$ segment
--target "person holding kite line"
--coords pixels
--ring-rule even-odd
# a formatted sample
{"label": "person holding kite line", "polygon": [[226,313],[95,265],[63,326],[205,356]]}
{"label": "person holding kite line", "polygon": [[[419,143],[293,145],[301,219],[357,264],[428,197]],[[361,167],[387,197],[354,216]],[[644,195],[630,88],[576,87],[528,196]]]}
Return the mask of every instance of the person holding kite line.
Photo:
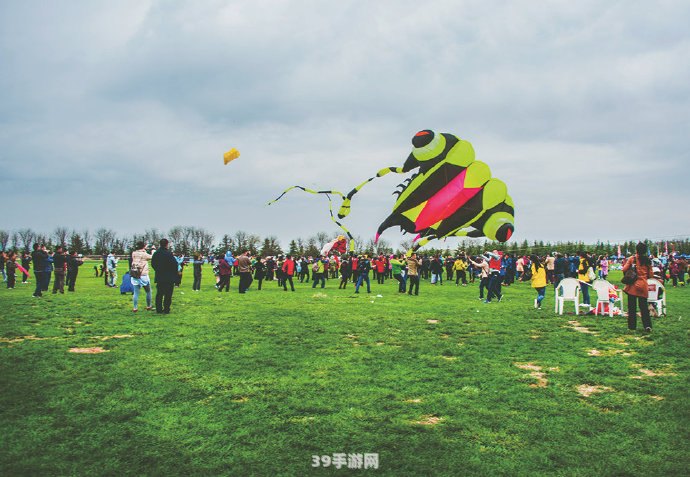
{"label": "person holding kite line", "polygon": [[152,255],[147,252],[144,241],[139,241],[136,245],[136,250],[132,252],[132,262],[130,270],[130,279],[133,289],[133,312],[138,312],[138,301],[141,288],[145,289],[146,295],[146,310],[152,311],[152,295],[150,282],[148,261],[152,259]]}

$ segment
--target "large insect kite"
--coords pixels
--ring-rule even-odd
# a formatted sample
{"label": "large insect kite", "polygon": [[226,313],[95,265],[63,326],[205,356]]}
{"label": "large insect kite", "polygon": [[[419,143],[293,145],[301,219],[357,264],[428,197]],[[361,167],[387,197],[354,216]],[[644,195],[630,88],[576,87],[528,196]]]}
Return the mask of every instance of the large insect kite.
{"label": "large insect kite", "polygon": [[474,150],[470,143],[452,134],[422,130],[412,138],[413,149],[402,167],[389,167],[379,170],[377,174],[357,186],[346,195],[334,190],[316,191],[299,186],[290,187],[270,204],[278,200],[291,189],[298,188],[310,193],[327,195],[333,221],[343,229],[351,240],[350,250],[354,247],[351,235],[333,215],[330,195],[337,195],[344,199],[337,215],[340,220],[350,214],[352,197],[374,179],[392,173],[403,174],[420,169],[398,186],[393,194],[398,196],[392,212],[377,229],[376,242],[386,229],[398,225],[404,232],[416,234],[411,251],[415,251],[432,240],[454,236],[485,237],[505,243],[512,236],[514,229],[514,205],[504,182],[491,176],[490,168],[484,163],[476,160]]}

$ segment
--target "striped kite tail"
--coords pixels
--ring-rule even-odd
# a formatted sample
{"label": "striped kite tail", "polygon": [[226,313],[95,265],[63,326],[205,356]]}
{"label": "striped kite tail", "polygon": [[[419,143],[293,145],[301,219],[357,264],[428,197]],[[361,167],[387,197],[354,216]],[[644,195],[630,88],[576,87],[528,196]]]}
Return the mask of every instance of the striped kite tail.
{"label": "striped kite tail", "polygon": [[334,190],[314,190],[302,186],[296,185],[290,187],[285,190],[275,199],[267,203],[267,205],[271,205],[279,200],[290,191],[297,188],[302,190],[305,192],[317,195],[320,194],[326,195],[329,202],[329,211],[332,221],[347,235],[350,240],[350,251],[354,251],[355,243],[354,238],[348,229],[345,227],[337,220],[333,211],[333,205],[331,195],[336,195],[343,198],[343,207],[346,200],[349,201],[342,192]]}

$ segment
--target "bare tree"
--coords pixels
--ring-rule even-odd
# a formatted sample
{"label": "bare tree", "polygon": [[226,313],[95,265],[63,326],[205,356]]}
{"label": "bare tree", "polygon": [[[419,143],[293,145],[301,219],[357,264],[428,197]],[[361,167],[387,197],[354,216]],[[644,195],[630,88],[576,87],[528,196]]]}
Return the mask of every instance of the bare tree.
{"label": "bare tree", "polygon": [[199,229],[199,233],[196,245],[197,245],[197,250],[204,254],[208,254],[215,240],[214,234],[203,229]]}
{"label": "bare tree", "polygon": [[331,235],[325,232],[318,232],[315,236],[315,240],[319,247],[323,247],[328,241],[329,243],[330,236]]}
{"label": "bare tree", "polygon": [[111,250],[113,247],[116,240],[116,234],[112,229],[99,228],[95,233],[95,239],[94,252],[97,254],[102,254]]}
{"label": "bare tree", "polygon": [[40,233],[36,233],[34,240],[36,243],[43,244],[49,247],[52,245],[50,239],[46,234]]}
{"label": "bare tree", "polygon": [[413,241],[411,240],[405,240],[400,242],[398,250],[404,253],[411,249],[413,245]]}
{"label": "bare tree", "polygon": [[152,228],[145,231],[145,233],[146,241],[152,244],[158,244],[161,238],[163,238],[163,234],[157,229],[156,228]]}
{"label": "bare tree", "polygon": [[22,245],[25,250],[30,250],[33,243],[36,237],[36,233],[30,228],[21,229],[17,232],[19,236]]}
{"label": "bare tree", "polygon": [[13,231],[11,235],[11,238],[12,246],[14,249],[18,249],[20,245],[20,243],[19,234],[15,231]]}
{"label": "bare tree", "polygon": [[182,241],[183,233],[183,228],[180,226],[174,226],[169,230],[168,235],[169,240],[172,242],[172,245],[176,251],[181,251],[183,247]]}
{"label": "bare tree", "polygon": [[90,230],[86,229],[82,232],[81,237],[83,241],[83,247],[84,253],[89,253],[92,251],[91,242],[91,235]]}
{"label": "bare tree", "polygon": [[63,227],[58,227],[54,230],[53,235],[55,239],[56,246],[57,245],[66,245],[66,242],[68,234],[69,233],[67,228]]}
{"label": "bare tree", "polygon": [[7,231],[1,230],[0,231],[0,250],[4,250],[3,251],[7,250],[7,245],[9,241],[10,235]]}

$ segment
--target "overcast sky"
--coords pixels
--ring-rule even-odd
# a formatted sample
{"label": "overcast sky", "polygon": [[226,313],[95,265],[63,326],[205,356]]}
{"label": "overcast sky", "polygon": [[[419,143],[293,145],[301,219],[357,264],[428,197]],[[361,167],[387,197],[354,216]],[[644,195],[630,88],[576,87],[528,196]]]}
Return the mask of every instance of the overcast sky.
{"label": "overcast sky", "polygon": [[[515,240],[586,241],[667,237],[690,234],[689,178],[690,164],[690,2],[686,1],[234,1],[0,1],[0,229],[11,230],[27,227],[49,233],[57,226],[81,229],[107,226],[123,234],[178,225],[202,226],[219,235],[239,230],[278,237],[286,244],[292,238],[337,230],[329,220],[326,199],[295,191],[269,208],[264,204],[292,184],[348,191],[382,167],[402,165],[411,150],[411,138],[421,128],[453,133],[473,143],[477,159],[488,163],[494,176],[505,181],[516,206]],[[355,198],[347,224],[353,233],[369,239],[389,213],[395,198],[390,194],[403,177],[390,175],[372,183]],[[233,146],[241,151],[241,157],[225,167],[221,155]],[[402,237],[397,228],[388,230],[382,237],[396,244]]]}

